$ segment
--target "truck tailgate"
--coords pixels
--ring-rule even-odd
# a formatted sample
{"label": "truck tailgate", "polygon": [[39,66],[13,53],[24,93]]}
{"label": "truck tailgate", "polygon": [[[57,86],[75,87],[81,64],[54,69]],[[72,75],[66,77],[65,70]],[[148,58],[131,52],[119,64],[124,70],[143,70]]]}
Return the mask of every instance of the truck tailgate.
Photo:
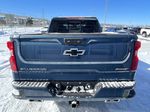
{"label": "truck tailgate", "polygon": [[106,79],[109,80],[116,79],[125,80],[133,78],[133,74],[129,73],[132,59],[134,44],[137,39],[137,37],[133,35],[129,35],[107,34],[102,34],[95,34],[58,34],[36,35],[22,35],[18,38],[14,38],[15,46],[15,52],[18,70],[17,74],[21,80],[26,80],[30,79],[37,80],[91,80],[102,80]]}

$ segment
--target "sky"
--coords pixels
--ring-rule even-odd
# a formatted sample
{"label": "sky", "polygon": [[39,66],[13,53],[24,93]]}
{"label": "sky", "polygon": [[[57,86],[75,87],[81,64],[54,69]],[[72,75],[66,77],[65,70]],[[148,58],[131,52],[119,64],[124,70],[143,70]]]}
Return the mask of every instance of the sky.
{"label": "sky", "polygon": [[95,16],[99,19],[100,23],[122,24],[133,25],[150,25],[150,0],[0,0],[0,12],[9,13],[20,15],[31,16],[39,18],[45,18],[50,20],[52,17],[61,16]]}

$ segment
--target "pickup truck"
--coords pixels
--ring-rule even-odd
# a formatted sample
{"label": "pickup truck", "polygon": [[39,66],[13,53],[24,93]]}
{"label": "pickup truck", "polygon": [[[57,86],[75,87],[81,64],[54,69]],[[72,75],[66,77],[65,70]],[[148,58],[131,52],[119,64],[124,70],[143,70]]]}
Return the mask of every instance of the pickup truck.
{"label": "pickup truck", "polygon": [[140,32],[140,34],[144,37],[146,37],[150,36],[150,28],[142,28]]}
{"label": "pickup truck", "polygon": [[14,36],[9,39],[11,40],[6,43],[11,53],[10,59],[10,63],[13,75],[13,80],[12,84],[15,89],[13,96],[18,99],[23,99],[33,101],[54,100],[54,101],[58,100],[67,101],[73,106],[71,107],[76,107],[79,103],[79,101],[96,101],[113,102],[117,102],[124,99],[132,98],[135,94],[134,88],[135,84],[134,78],[138,63],[138,58],[137,53],[141,45],[141,43],[137,40],[137,36],[132,34],[106,33],[101,32],[101,27],[96,17],[54,17],[51,21],[47,34],[23,34],[18,36]]}

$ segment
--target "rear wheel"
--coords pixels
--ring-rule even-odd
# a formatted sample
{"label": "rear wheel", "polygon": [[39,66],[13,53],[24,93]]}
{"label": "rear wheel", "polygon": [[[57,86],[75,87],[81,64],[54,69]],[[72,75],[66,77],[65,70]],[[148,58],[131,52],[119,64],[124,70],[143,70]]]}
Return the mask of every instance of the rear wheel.
{"label": "rear wheel", "polygon": [[147,33],[145,32],[143,32],[142,35],[143,37],[147,37]]}
{"label": "rear wheel", "polygon": [[132,88],[132,91],[131,89],[127,98],[131,98],[135,96],[136,94],[136,93]]}

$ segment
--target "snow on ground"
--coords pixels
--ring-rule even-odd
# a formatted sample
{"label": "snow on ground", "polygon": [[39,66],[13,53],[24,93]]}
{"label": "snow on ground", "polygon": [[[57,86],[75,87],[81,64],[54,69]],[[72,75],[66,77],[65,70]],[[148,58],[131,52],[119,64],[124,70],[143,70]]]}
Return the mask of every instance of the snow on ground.
{"label": "snow on ground", "polygon": [[20,34],[24,33],[22,34],[31,33],[39,33],[41,31],[42,27],[15,27],[11,28],[12,27],[6,27],[2,28],[1,26],[0,31],[4,31],[9,34],[14,34],[14,33],[18,34],[22,33]]}
{"label": "snow on ground", "polygon": [[[136,91],[137,93],[135,97],[129,100],[125,100],[120,102],[121,103],[112,103],[114,104],[108,103],[108,104],[101,102],[81,102],[81,104],[78,108],[74,109],[71,108],[68,104],[68,102],[56,102],[52,101],[38,102],[32,102],[19,100],[15,99],[12,95],[13,88],[11,84],[12,78],[10,67],[8,62],[9,54],[9,53],[6,47],[6,42],[9,38],[9,36],[0,36],[0,86],[0,112],[150,112],[150,62],[150,41],[140,39],[142,42],[142,47],[140,50],[139,54],[140,60],[137,72],[136,77],[135,76],[137,82],[136,87]],[[26,28],[26,30],[32,30],[27,28]]]}
{"label": "snow on ground", "polygon": [[138,38],[142,40],[150,41],[150,37],[142,37],[142,35],[138,35]]}
{"label": "snow on ground", "polygon": [[[141,43],[141,47],[139,51],[139,54],[138,54],[140,58],[141,61],[142,59],[142,61],[147,63],[150,64],[150,41],[145,39],[145,37],[143,40],[142,36],[138,36],[140,41],[141,41],[142,45]],[[141,38],[142,38],[142,39],[141,40]]]}

